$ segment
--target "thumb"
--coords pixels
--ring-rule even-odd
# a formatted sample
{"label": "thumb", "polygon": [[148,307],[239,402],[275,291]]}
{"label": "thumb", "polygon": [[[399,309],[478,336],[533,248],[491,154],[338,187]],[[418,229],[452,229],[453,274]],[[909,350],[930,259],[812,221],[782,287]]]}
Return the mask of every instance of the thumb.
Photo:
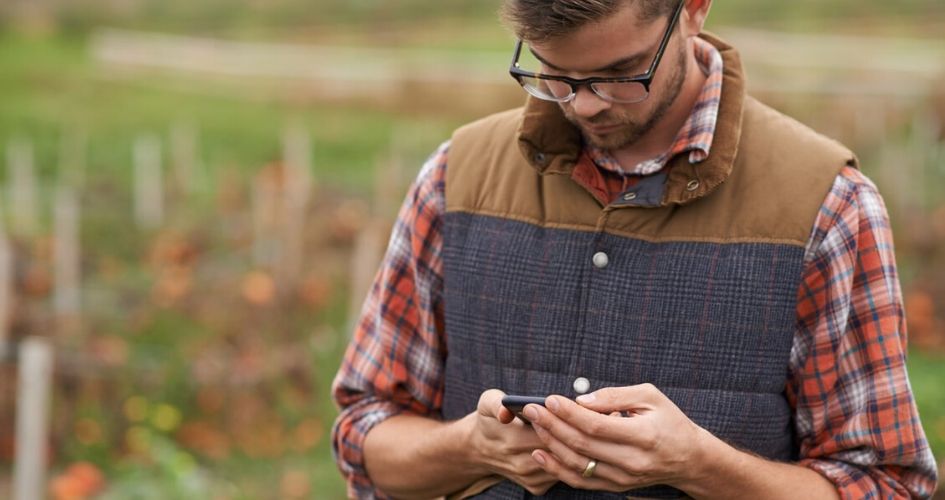
{"label": "thumb", "polygon": [[477,411],[480,415],[494,418],[498,417],[501,410],[505,409],[500,402],[505,394],[503,391],[496,389],[490,389],[483,392],[480,397],[477,407]]}

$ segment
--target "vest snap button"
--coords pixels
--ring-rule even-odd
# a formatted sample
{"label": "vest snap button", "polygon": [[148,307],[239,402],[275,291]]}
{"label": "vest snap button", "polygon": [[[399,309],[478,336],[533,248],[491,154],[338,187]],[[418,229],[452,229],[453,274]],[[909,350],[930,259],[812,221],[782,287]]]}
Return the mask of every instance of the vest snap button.
{"label": "vest snap button", "polygon": [[635,192],[629,192],[625,194],[624,194],[622,198],[626,201],[631,201],[637,198],[637,193]]}
{"label": "vest snap button", "polygon": [[536,163],[543,165],[546,161],[546,157],[544,153],[538,152],[534,154],[533,159]]}
{"label": "vest snap button", "polygon": [[693,179],[688,182],[686,188],[687,191],[694,191],[699,188],[700,184],[701,183],[697,180]]}
{"label": "vest snap button", "polygon": [[592,261],[595,267],[602,269],[606,267],[609,263],[609,258],[607,254],[603,252],[598,252],[593,255]]}
{"label": "vest snap button", "polygon": [[584,394],[588,392],[590,388],[590,383],[588,379],[583,377],[579,377],[574,380],[573,384],[573,388],[576,393],[580,394]]}

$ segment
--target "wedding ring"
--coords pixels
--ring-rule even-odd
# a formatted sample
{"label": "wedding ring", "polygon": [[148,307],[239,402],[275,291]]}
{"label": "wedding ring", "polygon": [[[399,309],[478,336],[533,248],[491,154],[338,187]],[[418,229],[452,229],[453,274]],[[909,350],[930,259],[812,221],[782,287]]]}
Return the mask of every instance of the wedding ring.
{"label": "wedding ring", "polygon": [[598,462],[592,458],[584,469],[582,473],[582,477],[586,478],[590,478],[594,475]]}

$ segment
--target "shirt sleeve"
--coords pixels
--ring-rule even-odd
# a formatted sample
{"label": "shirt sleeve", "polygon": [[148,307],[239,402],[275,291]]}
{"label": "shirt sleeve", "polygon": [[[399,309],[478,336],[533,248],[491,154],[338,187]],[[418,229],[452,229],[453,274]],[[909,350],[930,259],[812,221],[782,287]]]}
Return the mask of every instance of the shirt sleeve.
{"label": "shirt sleeve", "polygon": [[846,167],[837,178],[820,211],[805,256],[805,269],[798,295],[797,330],[790,360],[787,396],[795,411],[795,425],[800,448],[800,463],[820,473],[835,484],[843,499],[930,497],[937,482],[935,462],[920,422],[905,365],[906,326],[889,222],[885,206],[874,184],[855,168]]}
{"label": "shirt sleeve", "polygon": [[352,338],[333,383],[332,392],[340,411],[332,430],[333,454],[348,485],[348,496],[354,498],[370,498],[385,497],[372,484],[366,472],[362,453],[365,436],[374,426],[395,415],[405,412],[439,418],[443,392],[442,380],[447,346],[443,335],[441,221],[445,206],[444,184],[448,143],[444,143],[427,161],[408,193],[394,225],[387,250],[370,292],[364,303]]}

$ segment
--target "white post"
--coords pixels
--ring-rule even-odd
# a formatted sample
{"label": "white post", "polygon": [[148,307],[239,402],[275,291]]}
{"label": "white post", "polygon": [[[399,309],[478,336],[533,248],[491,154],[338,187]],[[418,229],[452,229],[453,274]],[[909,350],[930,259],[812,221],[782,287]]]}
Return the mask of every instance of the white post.
{"label": "white post", "polygon": [[37,337],[27,337],[22,342],[19,349],[18,376],[19,386],[17,392],[14,480],[14,500],[40,500],[45,498],[46,466],[46,456],[48,440],[49,407],[53,362],[53,350],[49,340]]}
{"label": "white post", "polygon": [[311,144],[308,132],[301,123],[295,122],[286,127],[283,137],[283,162],[287,168],[286,183],[289,190],[294,191],[297,198],[308,201],[313,182],[311,170],[312,164]]}
{"label": "white post", "polygon": [[155,136],[140,136],[136,141],[134,147],[134,193],[135,215],[138,226],[147,229],[152,229],[162,225],[164,216],[164,195],[161,150],[160,140]]}
{"label": "white post", "polygon": [[9,142],[7,151],[8,173],[8,197],[9,207],[12,218],[12,230],[19,235],[31,235],[37,230],[38,220],[37,193],[33,149],[31,143],[24,139],[14,139]]}
{"label": "white post", "polygon": [[273,236],[273,225],[278,216],[276,189],[273,185],[273,179],[269,178],[270,171],[264,170],[252,178],[251,194],[253,229],[253,261],[255,266],[259,268],[271,268],[278,253],[278,245]]}
{"label": "white post", "polygon": [[379,265],[383,257],[389,226],[383,222],[383,219],[375,217],[372,221],[366,224],[355,240],[350,265],[350,294],[348,304],[348,332],[352,334],[365,297],[370,290]]}
{"label": "white post", "polygon": [[375,168],[374,205],[375,215],[390,219],[395,216],[404,194],[404,166],[403,162],[404,152],[404,142],[403,133],[395,132],[392,136],[387,158],[380,159]]}
{"label": "white post", "polygon": [[191,194],[202,190],[205,183],[203,166],[199,158],[198,146],[199,142],[198,128],[192,123],[188,122],[180,122],[173,125],[171,129],[170,140],[171,158],[177,183],[185,193]]}
{"label": "white post", "polygon": [[54,280],[55,284],[54,295],[54,311],[59,318],[75,318],[80,311],[80,249],[79,232],[80,208],[75,191],[71,187],[61,186],[56,190],[54,204]]}
{"label": "white post", "polygon": [[283,180],[280,224],[282,232],[282,243],[277,276],[278,281],[284,289],[292,287],[302,270],[302,263],[304,252],[304,241],[307,211],[311,195],[313,181],[311,171],[311,146],[308,132],[300,123],[294,123],[286,129],[283,139],[283,161],[285,170]]}
{"label": "white post", "polygon": [[87,134],[84,129],[79,128],[64,133],[60,146],[60,165],[59,179],[60,183],[79,189],[83,186],[85,178],[87,140]]}

